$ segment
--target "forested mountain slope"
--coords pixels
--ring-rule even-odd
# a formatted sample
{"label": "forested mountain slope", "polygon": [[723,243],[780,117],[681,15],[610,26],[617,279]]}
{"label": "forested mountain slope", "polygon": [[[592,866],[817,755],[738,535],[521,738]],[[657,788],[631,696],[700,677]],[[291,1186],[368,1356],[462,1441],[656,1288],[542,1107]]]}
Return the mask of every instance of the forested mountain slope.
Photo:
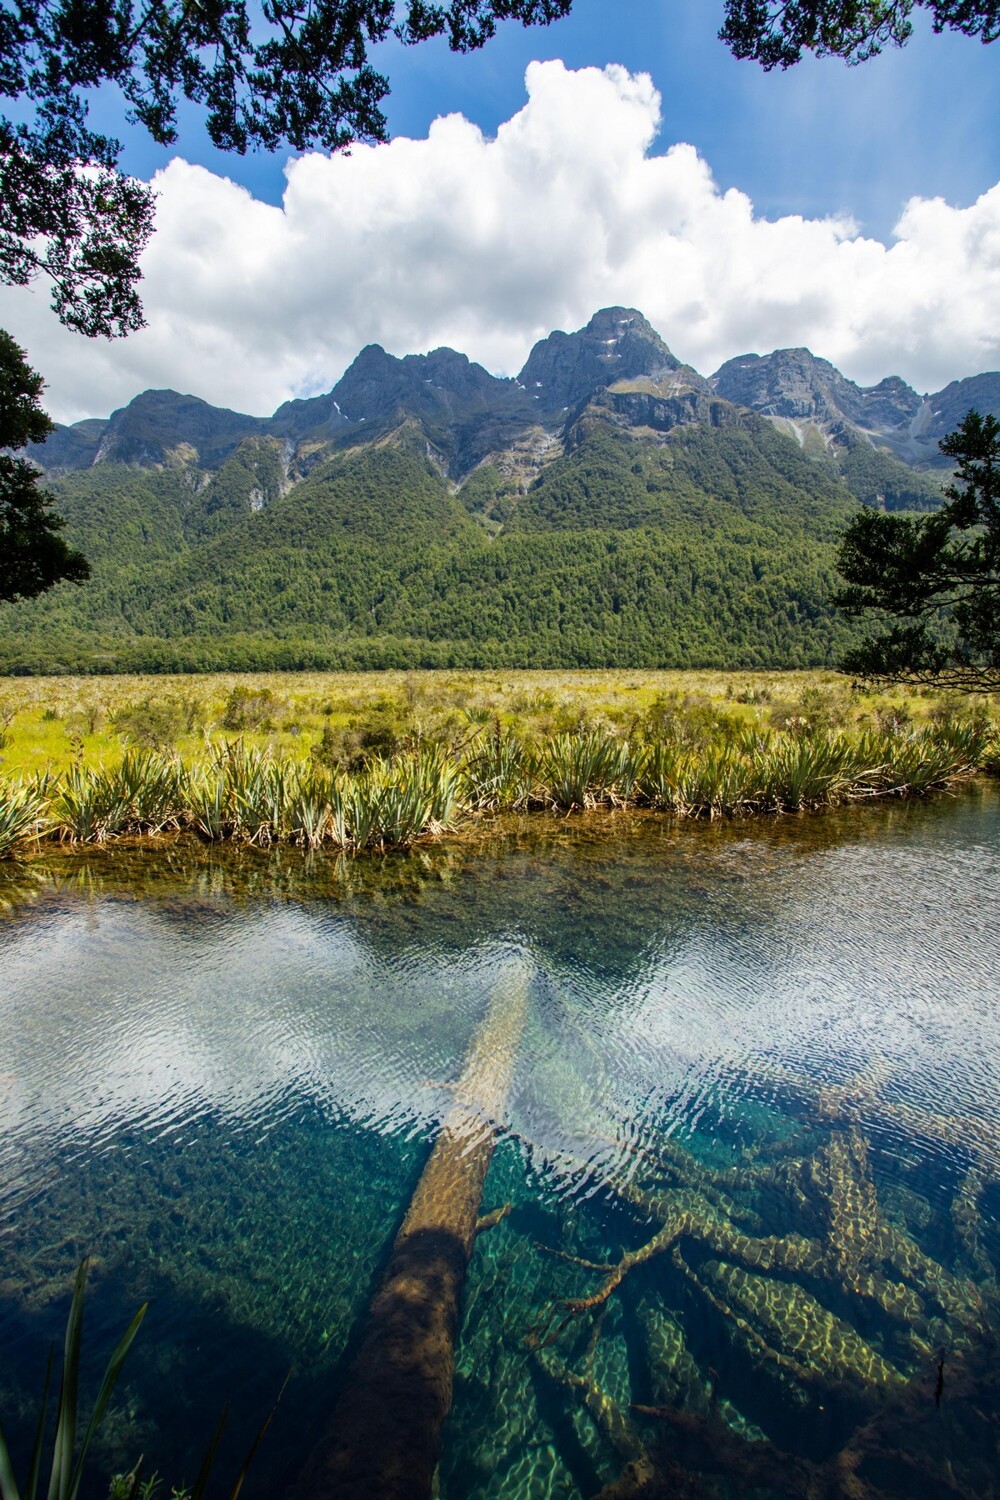
{"label": "forested mountain slope", "polygon": [[730,362],[709,381],[682,363],[636,310],[604,309],[578,334],[554,334],[536,345],[517,380],[500,380],[451,349],[397,360],[374,345],[363,351],[330,394],[287,403],[270,419],[246,417],[173,392],[147,392],[109,418],[60,429],[32,456],[46,468],[71,540],[92,561],[93,580],[0,611],[0,670],[302,666],[513,665],[786,666],[827,664],[846,641],[847,625],[830,610],[836,537],[860,499],[895,509],[937,504],[942,472],[913,466],[933,425],[952,420],[968,393],[985,409],[1000,409],[1000,376],[982,375],[923,400],[893,377],[865,391],[804,350]]}

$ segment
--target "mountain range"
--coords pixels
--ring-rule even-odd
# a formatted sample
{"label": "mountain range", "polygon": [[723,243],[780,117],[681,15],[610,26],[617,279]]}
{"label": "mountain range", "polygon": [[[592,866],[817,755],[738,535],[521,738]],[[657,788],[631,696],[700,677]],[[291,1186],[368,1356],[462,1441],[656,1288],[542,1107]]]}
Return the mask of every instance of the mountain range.
{"label": "mountain range", "polygon": [[896,375],[862,388],[804,348],[736,357],[707,378],[681,362],[638,310],[608,307],[576,333],[555,332],[535,345],[517,378],[499,378],[450,348],[397,358],[370,344],[326,395],[286,402],[269,419],[244,415],[171,391],[146,391],[110,416],[61,427],[30,452],[55,492],[70,538],[91,559],[95,577],[81,589],[64,586],[35,602],[0,608],[0,669],[17,670],[198,667],[438,665],[808,665],[829,662],[850,629],[830,608],[836,537],[858,500],[899,510],[935,507],[948,470],[937,443],[972,407],[1000,414],[1000,373],[976,375],[921,397]]}

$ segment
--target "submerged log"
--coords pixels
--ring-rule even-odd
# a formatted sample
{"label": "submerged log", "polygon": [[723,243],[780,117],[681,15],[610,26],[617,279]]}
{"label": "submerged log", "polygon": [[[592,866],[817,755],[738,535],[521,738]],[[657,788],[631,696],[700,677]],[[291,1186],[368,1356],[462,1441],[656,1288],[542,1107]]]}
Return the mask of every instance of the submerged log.
{"label": "submerged log", "polygon": [[414,1193],[381,1282],[368,1311],[363,1337],[333,1414],[330,1431],[311,1461],[300,1494],[314,1500],[418,1500],[431,1495],[443,1423],[450,1409],[461,1295],[477,1232],[500,1215],[478,1218],[484,1181],[494,1149],[497,1126],[504,1113],[526,1015],[529,975],[526,967],[517,966],[500,981],[473,1041],[451,1106]]}

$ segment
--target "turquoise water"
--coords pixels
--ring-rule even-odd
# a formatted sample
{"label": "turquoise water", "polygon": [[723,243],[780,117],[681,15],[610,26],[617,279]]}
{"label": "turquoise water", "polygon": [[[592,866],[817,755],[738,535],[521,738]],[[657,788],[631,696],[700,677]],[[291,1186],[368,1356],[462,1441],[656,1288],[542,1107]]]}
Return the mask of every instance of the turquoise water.
{"label": "turquoise water", "polygon": [[[443,845],[380,862],[170,847],[48,857],[0,873],[0,1419],[17,1452],[28,1447],[49,1341],[60,1337],[77,1260],[93,1255],[84,1356],[91,1384],[135,1305],[151,1304],[87,1475],[92,1497],[140,1455],[172,1484],[192,1480],[222,1407],[231,1412],[216,1471],[223,1494],[290,1368],[290,1385],[248,1475],[246,1496],[279,1495],[296,1480],[335,1403],[369,1300],[498,980],[514,969],[529,974],[526,1022],[482,1206],[513,1211],[478,1239],[470,1268],[438,1481],[442,1498],[598,1495],[632,1462],[648,1484],[615,1494],[842,1494],[903,1496],[991,1494],[998,1467],[997,1269],[1000,1264],[1000,797],[988,786],[952,798],[825,816],[702,828],[631,816],[512,823],[474,846]],[[625,1273],[600,1305],[566,1308],[599,1291],[625,1256]]]}

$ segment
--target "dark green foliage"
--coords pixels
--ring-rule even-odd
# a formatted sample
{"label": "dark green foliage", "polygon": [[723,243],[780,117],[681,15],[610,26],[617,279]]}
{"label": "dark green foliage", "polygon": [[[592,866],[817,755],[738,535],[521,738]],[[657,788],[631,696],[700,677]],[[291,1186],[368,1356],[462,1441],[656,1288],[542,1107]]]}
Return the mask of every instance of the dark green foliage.
{"label": "dark green foliage", "polygon": [[[82,554],[73,550],[59,534],[65,522],[52,509],[52,496],[38,486],[38,472],[27,462],[0,451],[0,601],[35,598],[61,580],[79,582],[89,577],[90,569]],[[24,352],[7,333],[0,329],[0,449],[21,449],[30,441],[42,443],[53,426],[39,404],[43,379],[27,365]]]}
{"label": "dark green foliage", "polygon": [[212,478],[203,502],[204,518],[200,524],[202,534],[207,535],[224,530],[236,516],[259,510],[279,499],[283,491],[285,478],[279,445],[271,438],[246,439]]}
{"label": "dark green foliage", "polygon": [[903,45],[912,33],[912,14],[915,4],[931,12],[935,32],[951,29],[990,42],[1000,37],[1000,7],[995,0],[790,0],[726,0],[725,22],[720,35],[737,57],[757,59],[765,69],[790,66],[800,61],[804,52],[841,57],[850,62],[861,62],[879,53],[887,45]]}
{"label": "dark green foliage", "polygon": [[0,600],[32,599],[62,580],[81,582],[90,577],[90,569],[83,555],[71,549],[59,534],[63,524],[62,519],[52,511],[52,496],[39,488],[37,472],[28,463],[0,453]]}
{"label": "dark green foliage", "polygon": [[846,655],[842,669],[863,678],[933,683],[991,692],[1000,687],[1000,421],[972,410],[954,433],[940,442],[943,454],[957,461],[956,482],[946,490],[947,503],[932,515],[917,518],[889,516],[867,508],[850,524],[841,544],[838,566],[847,586],[837,601],[852,616],[873,610],[890,619],[889,628]]}
{"label": "dark green foliage", "polygon": [[814,522],[817,538],[833,538],[836,519],[849,514],[849,495],[764,419],[745,412],[725,427],[711,428],[699,422],[675,429],[666,443],[656,445],[637,441],[598,424],[576,449],[549,465],[518,506],[513,527],[519,530],[606,528],[625,530],[648,527],[701,535],[738,526],[739,519],[762,519],[769,530],[789,527],[800,535],[805,521]]}
{"label": "dark green foliage", "polygon": [[943,497],[942,484],[933,476],[914,469],[865,442],[856,440],[845,448],[838,445],[835,452],[841,477],[855,498],[864,505],[889,511],[931,511],[940,507]]}
{"label": "dark green foliage", "polygon": [[26,447],[29,442],[44,443],[54,425],[49,417],[41,410],[40,399],[44,384],[42,377],[28,366],[25,353],[5,331],[0,330],[0,447],[18,450]]}
{"label": "dark green foliage", "polygon": [[[25,287],[41,272],[52,281],[52,306],[63,323],[86,335],[124,335],[143,326],[142,308],[136,287],[140,278],[139,257],[152,231],[155,198],[148,186],[117,171],[118,144],[84,129],[82,105],[44,107],[34,128],[0,118],[0,282]],[[12,69],[0,67],[0,93],[21,93],[3,86]]]}
{"label": "dark green foliage", "polygon": [[493,463],[484,463],[470,474],[459,492],[462,503],[489,530],[495,530],[511,519],[517,507],[521,493],[521,484],[516,478],[505,476]]}
{"label": "dark green foliage", "polygon": [[[473,666],[815,666],[827,664],[851,641],[848,627],[832,610],[834,538],[851,508],[850,496],[787,439],[764,424],[724,434],[720,456],[697,428],[679,430],[667,445],[653,446],[601,430],[553,466],[520,503],[513,527],[491,540],[418,451],[378,446],[333,460],[255,513],[240,498],[252,476],[231,461],[205,490],[184,470],[149,472],[100,466],[57,483],[73,534],[86,541],[96,569],[95,585],[79,597],[62,590],[17,611],[0,611],[1,667],[8,671],[350,669]],[[231,487],[230,502],[215,508],[221,484]]]}
{"label": "dark green foliage", "polygon": [[329,769],[345,769],[356,772],[363,769],[373,761],[390,757],[402,751],[412,735],[413,725],[410,715],[396,699],[384,695],[368,704],[363,714],[354,717],[346,727],[338,729],[331,725],[325,726],[319,743],[312,748],[312,757],[316,763]]}
{"label": "dark green foliage", "polygon": [[97,8],[80,0],[21,0],[15,11],[5,10],[0,21],[0,43],[4,58],[0,88],[8,97],[24,96],[56,115],[75,119],[82,89],[115,81],[136,118],[161,145],[175,142],[178,101],[183,97],[208,109],[207,130],[216,147],[243,153],[252,146],[274,151],[286,142],[300,152],[313,145],[336,151],[356,139],[383,140],[387,129],[379,107],[389,85],[368,63],[368,48],[393,35],[408,45],[445,34],[453,51],[478,49],[494,34],[498,20],[513,18],[528,24],[544,24],[568,12],[572,0],[452,0],[445,6],[413,0],[399,9],[389,0],[322,0],[305,10],[281,0],[263,9],[239,0],[194,7],[175,1]]}

